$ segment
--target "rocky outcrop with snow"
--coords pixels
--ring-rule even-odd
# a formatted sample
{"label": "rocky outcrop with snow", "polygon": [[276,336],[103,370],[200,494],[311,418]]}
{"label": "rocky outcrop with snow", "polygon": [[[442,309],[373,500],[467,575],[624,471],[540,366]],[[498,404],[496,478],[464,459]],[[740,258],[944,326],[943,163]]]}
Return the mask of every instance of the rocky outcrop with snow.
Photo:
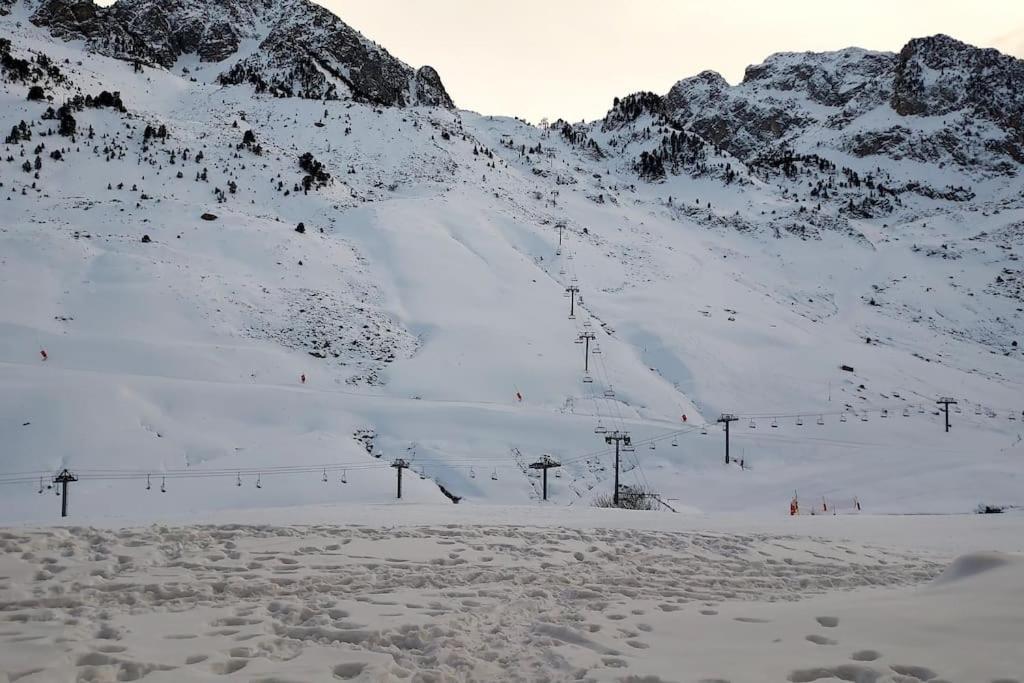
{"label": "rocky outcrop with snow", "polygon": [[[1024,163],[1024,61],[987,49],[979,49],[943,35],[911,40],[898,54],[874,52],[853,48],[827,53],[779,53],[747,69],[742,83],[731,87],[719,74],[709,71],[678,81],[655,108],[662,111],[665,119],[745,162],[777,155],[783,150],[820,154],[831,151],[860,158],[875,157],[882,166],[904,159],[943,166],[948,164],[982,174],[1015,175]],[[621,113],[613,109],[605,119],[605,127],[622,122]]]}
{"label": "rocky outcrop with snow", "polygon": [[348,98],[386,106],[430,105],[450,108],[454,106],[436,71],[429,66],[414,70],[347,25],[330,11],[307,0],[213,0],[120,0],[106,9],[88,0],[43,0],[31,14],[32,21],[64,39],[82,39],[92,51],[122,59],[170,68],[184,55],[197,55],[202,61],[225,63],[219,80],[226,84],[252,83],[257,89],[278,95],[322,99]]}

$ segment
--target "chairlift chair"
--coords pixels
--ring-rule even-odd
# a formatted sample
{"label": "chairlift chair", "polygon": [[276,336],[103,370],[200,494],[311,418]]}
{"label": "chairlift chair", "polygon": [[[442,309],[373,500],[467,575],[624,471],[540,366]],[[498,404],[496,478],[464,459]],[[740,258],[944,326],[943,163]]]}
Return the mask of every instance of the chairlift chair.
{"label": "chairlift chair", "polygon": [[162,477],[162,480],[160,490],[162,493],[166,493],[166,477]]}
{"label": "chairlift chair", "polygon": [[469,473],[471,479],[475,479],[475,471],[471,465]]}
{"label": "chairlift chair", "polygon": [[974,414],[977,415],[981,415],[982,411],[980,405],[976,405],[975,407]]}
{"label": "chairlift chair", "polygon": [[671,445],[674,447],[678,447],[679,443],[678,442],[678,437],[674,436],[672,440]]}
{"label": "chairlift chair", "polygon": [[924,414],[925,412],[923,405],[918,405],[918,409],[917,410],[919,414]]}
{"label": "chairlift chair", "polygon": [[909,417],[910,415],[909,409],[908,407],[904,407],[902,413],[903,417]]}
{"label": "chairlift chair", "polygon": [[256,487],[257,489],[261,489],[262,488],[261,479],[261,473],[258,473],[258,475],[256,483]]}
{"label": "chairlift chair", "polygon": [[43,477],[40,477],[38,494],[42,494],[44,490],[43,480]]}
{"label": "chairlift chair", "polygon": [[[326,483],[328,482],[328,478],[327,473],[325,468],[323,471],[322,478],[322,482]],[[380,456],[375,456],[378,457]]]}
{"label": "chairlift chair", "polygon": [[613,388],[609,386],[603,393],[606,398],[614,398],[615,396],[615,392]]}
{"label": "chairlift chair", "polygon": [[623,453],[631,453],[635,452],[635,448],[634,446],[630,444],[625,444],[627,445],[622,446],[621,451]]}
{"label": "chairlift chair", "polygon": [[701,434],[703,435],[707,435],[708,433],[707,427],[705,424],[701,429]]}
{"label": "chairlift chair", "polygon": [[589,384],[593,383],[593,379],[589,374],[585,374],[582,379],[582,383]]}
{"label": "chairlift chair", "polygon": [[343,484],[347,484],[347,470],[343,470],[343,472],[340,479],[340,483]]}
{"label": "chairlift chair", "polygon": [[750,429],[754,429],[756,428],[756,424],[755,420],[751,419],[749,422],[749,425],[748,425]]}
{"label": "chairlift chair", "polygon": [[649,445],[649,450],[656,450],[656,445],[654,441],[651,441]]}
{"label": "chairlift chair", "polygon": [[796,419],[796,423],[795,421],[796,426],[802,426],[803,424],[802,416],[798,416]]}
{"label": "chairlift chair", "polygon": [[595,343],[593,347],[592,348],[591,353],[594,354],[600,355],[602,352],[599,345]]}
{"label": "chairlift chair", "polygon": [[[151,490],[151,481],[150,476],[148,473],[146,476],[146,490]],[[40,492],[42,492],[41,489]]]}
{"label": "chairlift chair", "polygon": [[864,422],[868,422],[869,418],[869,412],[865,410],[861,415],[861,421]]}
{"label": "chairlift chair", "polygon": [[607,433],[607,429],[603,425],[602,421],[599,419],[597,425],[594,430],[595,434],[603,434]]}
{"label": "chairlift chair", "polygon": [[492,472],[491,479],[493,481],[498,481],[498,477],[496,469],[495,468]]}
{"label": "chairlift chair", "polygon": [[822,426],[826,423],[824,420],[823,415],[819,415],[817,421],[817,425]]}
{"label": "chairlift chair", "polygon": [[888,413],[887,409],[882,409],[880,415],[881,418],[886,418],[888,417]]}
{"label": "chairlift chair", "polygon": [[777,418],[773,418],[771,424],[771,428],[777,428],[779,427],[778,420]]}
{"label": "chairlift chair", "polygon": [[840,416],[840,422],[844,422],[843,423],[847,422],[847,419],[846,414],[844,411]]}
{"label": "chairlift chair", "polygon": [[242,486],[242,482],[240,477],[240,473],[236,473],[236,484],[237,488]]}
{"label": "chairlift chair", "polygon": [[556,478],[560,478],[562,477],[560,469],[556,468],[555,475]]}

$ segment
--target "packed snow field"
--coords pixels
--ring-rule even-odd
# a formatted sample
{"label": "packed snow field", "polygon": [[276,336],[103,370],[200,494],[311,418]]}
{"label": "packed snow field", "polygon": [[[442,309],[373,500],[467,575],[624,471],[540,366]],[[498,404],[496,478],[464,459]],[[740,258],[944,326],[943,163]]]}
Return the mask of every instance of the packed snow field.
{"label": "packed snow field", "polygon": [[740,682],[841,680],[855,683],[1000,682],[1021,681],[1020,614],[1024,606],[1024,562],[1019,555],[1024,521],[1020,516],[905,517],[823,517],[770,521],[693,518],[647,513],[585,511],[559,516],[495,507],[479,524],[451,523],[450,506],[336,506],[284,512],[299,524],[264,524],[282,515],[273,511],[232,513],[217,524],[157,524],[146,527],[8,528],[0,533],[0,678],[7,681],[365,681],[495,681]]}

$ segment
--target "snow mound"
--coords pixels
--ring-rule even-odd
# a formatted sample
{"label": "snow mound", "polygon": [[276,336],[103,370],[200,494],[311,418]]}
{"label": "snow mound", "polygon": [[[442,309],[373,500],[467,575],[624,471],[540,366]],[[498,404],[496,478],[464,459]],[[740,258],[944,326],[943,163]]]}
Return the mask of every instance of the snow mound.
{"label": "snow mound", "polygon": [[955,583],[974,576],[1017,563],[1024,563],[1023,559],[999,552],[975,552],[959,556],[935,579],[934,584],[941,585]]}

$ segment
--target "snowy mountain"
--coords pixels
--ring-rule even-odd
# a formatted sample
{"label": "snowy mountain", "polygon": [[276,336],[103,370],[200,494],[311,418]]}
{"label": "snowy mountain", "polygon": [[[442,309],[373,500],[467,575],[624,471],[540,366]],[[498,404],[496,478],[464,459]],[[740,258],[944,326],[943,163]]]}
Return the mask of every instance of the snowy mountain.
{"label": "snowy mountain", "polygon": [[244,2],[236,0],[205,1],[201,0],[122,0],[107,8],[79,0],[42,0],[31,14],[31,22],[66,40],[82,40],[93,52],[171,70],[184,55],[196,55],[201,61],[221,63],[220,83],[229,84],[252,83],[259,92],[316,99],[348,98],[386,106],[417,104],[453,107],[436,71],[429,66],[414,70],[368,40],[323,7],[306,0]]}
{"label": "snowy mountain", "polygon": [[[455,109],[433,68],[411,69],[318,6],[302,1],[121,0],[108,8],[67,0],[15,0],[0,18],[0,193],[0,438],[0,520],[50,518],[55,497],[38,494],[61,466],[75,471],[72,514],[120,514],[394,499],[397,457],[408,460],[403,500],[522,503],[542,498],[542,479],[530,465],[547,453],[563,464],[548,482],[553,505],[587,505],[612,491],[614,458],[607,432],[630,432],[633,446],[621,453],[623,484],[654,491],[675,509],[785,511],[793,494],[846,511],[967,511],[982,503],[1019,505],[1024,456],[1021,433],[1024,206],[1021,190],[1022,61],[939,37],[913,41],[898,55],[862,51],[773,55],[733,87],[711,71],[680,82],[665,96],[643,92],[618,99],[602,121],[544,127]],[[732,413],[730,466],[725,468],[721,413]],[[935,400],[956,397],[949,434]]]}

